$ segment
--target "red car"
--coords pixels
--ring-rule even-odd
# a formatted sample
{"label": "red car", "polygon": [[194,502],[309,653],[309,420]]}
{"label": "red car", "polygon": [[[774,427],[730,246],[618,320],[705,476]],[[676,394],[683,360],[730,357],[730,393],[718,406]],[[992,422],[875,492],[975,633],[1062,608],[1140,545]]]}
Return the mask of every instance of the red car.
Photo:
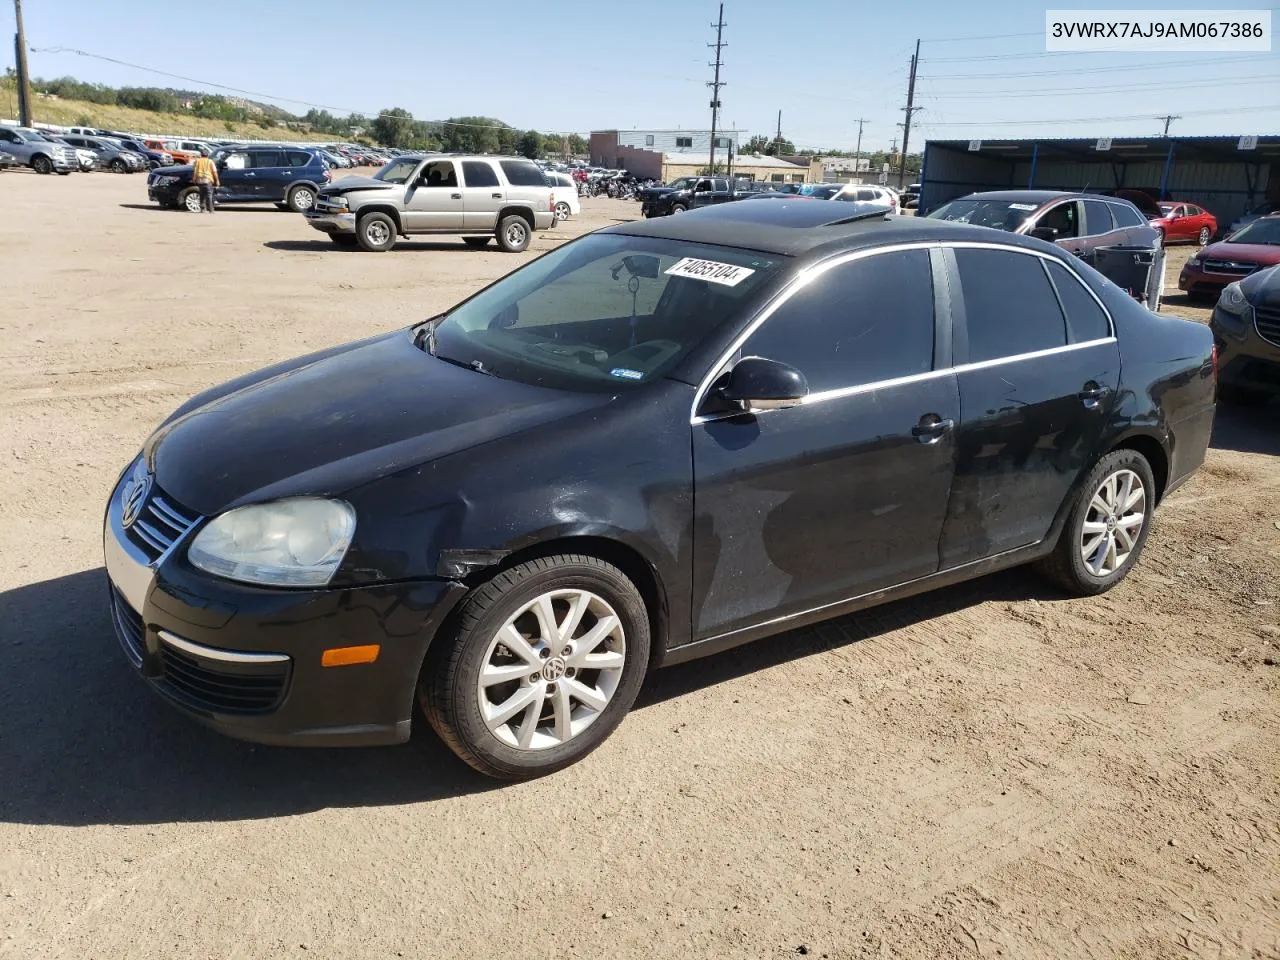
{"label": "red car", "polygon": [[1218,225],[1215,217],[1197,205],[1180,201],[1168,201],[1158,203],[1163,217],[1149,221],[1159,231],[1165,244],[1181,242],[1194,242],[1201,246],[1206,246],[1218,230]]}
{"label": "red car", "polygon": [[1259,218],[1222,241],[1206,247],[1190,259],[1183,268],[1179,280],[1179,288],[1193,296],[1201,294],[1216,294],[1226,285],[1267,267],[1280,264],[1280,213]]}

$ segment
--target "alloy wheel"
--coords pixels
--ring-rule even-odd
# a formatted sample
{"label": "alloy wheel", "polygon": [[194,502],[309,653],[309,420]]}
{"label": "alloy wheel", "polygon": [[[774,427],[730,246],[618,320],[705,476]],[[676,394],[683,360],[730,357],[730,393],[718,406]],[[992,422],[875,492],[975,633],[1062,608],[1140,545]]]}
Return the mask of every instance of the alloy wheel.
{"label": "alloy wheel", "polygon": [[525,242],[527,234],[527,229],[522,222],[517,222],[509,225],[506,230],[506,239],[509,244],[514,247],[518,247]]}
{"label": "alloy wheel", "polygon": [[1110,576],[1125,565],[1138,542],[1146,519],[1147,497],[1142,479],[1133,470],[1121,469],[1107,476],[1094,493],[1083,523],[1080,541],[1080,555],[1088,571],[1098,577]]}
{"label": "alloy wheel", "polygon": [[184,207],[188,212],[197,213],[201,212],[203,208],[201,196],[198,191],[192,191],[187,194],[184,200]]}
{"label": "alloy wheel", "polygon": [[386,224],[381,221],[375,220],[368,223],[365,227],[365,235],[367,239],[372,245],[379,246],[387,242],[390,236],[390,232]]}
{"label": "alloy wheel", "polygon": [[1208,227],[1202,227],[1198,236],[1198,242],[1201,247],[1205,246],[1208,244],[1211,237],[1211,232]]}
{"label": "alloy wheel", "polygon": [[504,745],[529,750],[541,750],[559,746],[581,734],[606,710],[621,681],[625,662],[626,642],[622,622],[613,607],[599,595],[583,589],[561,589],[545,592],[522,606],[501,627],[487,647],[477,683],[478,702],[485,727]]}
{"label": "alloy wheel", "polygon": [[567,203],[561,202],[556,204],[555,211],[557,219],[563,221],[568,219],[570,215],[570,209]]}

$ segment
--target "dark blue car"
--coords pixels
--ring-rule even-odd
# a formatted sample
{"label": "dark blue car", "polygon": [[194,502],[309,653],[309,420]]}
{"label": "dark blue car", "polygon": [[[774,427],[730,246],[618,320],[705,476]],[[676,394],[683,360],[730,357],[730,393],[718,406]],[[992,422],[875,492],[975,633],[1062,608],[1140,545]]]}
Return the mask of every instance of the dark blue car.
{"label": "dark blue car", "polygon": [[[220,185],[215,194],[219,203],[246,203],[273,202],[282,208],[300,212],[312,207],[318,189],[330,179],[328,164],[319,150],[281,145],[247,145],[222,147],[211,156],[219,171]],[[164,207],[181,208],[195,213],[200,210],[199,191],[192,182],[192,165],[184,165],[153,170],[148,177],[148,198]]]}

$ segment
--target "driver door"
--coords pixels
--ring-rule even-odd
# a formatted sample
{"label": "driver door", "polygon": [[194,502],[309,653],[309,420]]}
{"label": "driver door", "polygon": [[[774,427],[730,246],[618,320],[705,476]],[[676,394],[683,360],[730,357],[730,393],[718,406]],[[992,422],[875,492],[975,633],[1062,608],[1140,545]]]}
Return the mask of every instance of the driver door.
{"label": "driver door", "polygon": [[1074,200],[1067,200],[1053,205],[1039,215],[1034,223],[1029,223],[1022,232],[1029,234],[1033,228],[1050,228],[1056,230],[1054,242],[1078,256],[1084,255],[1085,246],[1082,237],[1082,214],[1079,203]]}
{"label": "driver door", "polygon": [[252,180],[253,171],[248,151],[238,151],[221,156],[216,162],[220,184],[215,193],[219,201],[233,201],[251,199],[253,195]]}
{"label": "driver door", "polygon": [[422,166],[416,178],[407,184],[404,208],[401,214],[406,231],[418,233],[453,231],[464,227],[465,209],[462,181],[454,160],[431,160]]}
{"label": "driver door", "polygon": [[709,205],[713,203],[713,185],[711,179],[703,178],[698,181],[695,185],[691,197],[691,204],[694,208]]}

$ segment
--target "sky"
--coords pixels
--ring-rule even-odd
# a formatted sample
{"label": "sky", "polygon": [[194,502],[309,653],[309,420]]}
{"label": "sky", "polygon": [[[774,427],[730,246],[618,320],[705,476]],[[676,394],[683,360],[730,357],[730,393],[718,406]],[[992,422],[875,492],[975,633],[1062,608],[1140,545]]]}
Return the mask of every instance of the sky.
{"label": "sky", "polygon": [[[706,0],[647,0],[643,3],[485,0],[468,5],[389,0],[368,4],[334,0],[265,3],[225,0],[203,6],[160,0],[22,0],[32,75],[63,76],[118,86],[171,86],[227,93],[212,84],[238,88],[300,114],[314,105],[342,113],[404,107],[421,120],[483,114],[523,129],[584,133],[599,129],[707,129],[717,4]],[[861,117],[863,150],[885,149],[900,139],[909,63],[916,38],[921,41],[912,150],[928,139],[1158,135],[1166,114],[1182,115],[1170,127],[1171,134],[1280,134],[1280,42],[1268,53],[1045,53],[1045,7],[1021,0],[990,0],[979,5],[941,0],[908,3],[785,4],[776,0],[725,0],[721,127],[773,135],[780,109],[783,135],[802,148],[854,150]],[[1241,9],[1244,2],[1128,2],[1123,9]],[[0,0],[0,69],[12,65],[13,7]],[[1057,0],[1053,8],[1116,8],[1101,2],[1074,4]],[[193,78],[179,81],[139,67]]]}

